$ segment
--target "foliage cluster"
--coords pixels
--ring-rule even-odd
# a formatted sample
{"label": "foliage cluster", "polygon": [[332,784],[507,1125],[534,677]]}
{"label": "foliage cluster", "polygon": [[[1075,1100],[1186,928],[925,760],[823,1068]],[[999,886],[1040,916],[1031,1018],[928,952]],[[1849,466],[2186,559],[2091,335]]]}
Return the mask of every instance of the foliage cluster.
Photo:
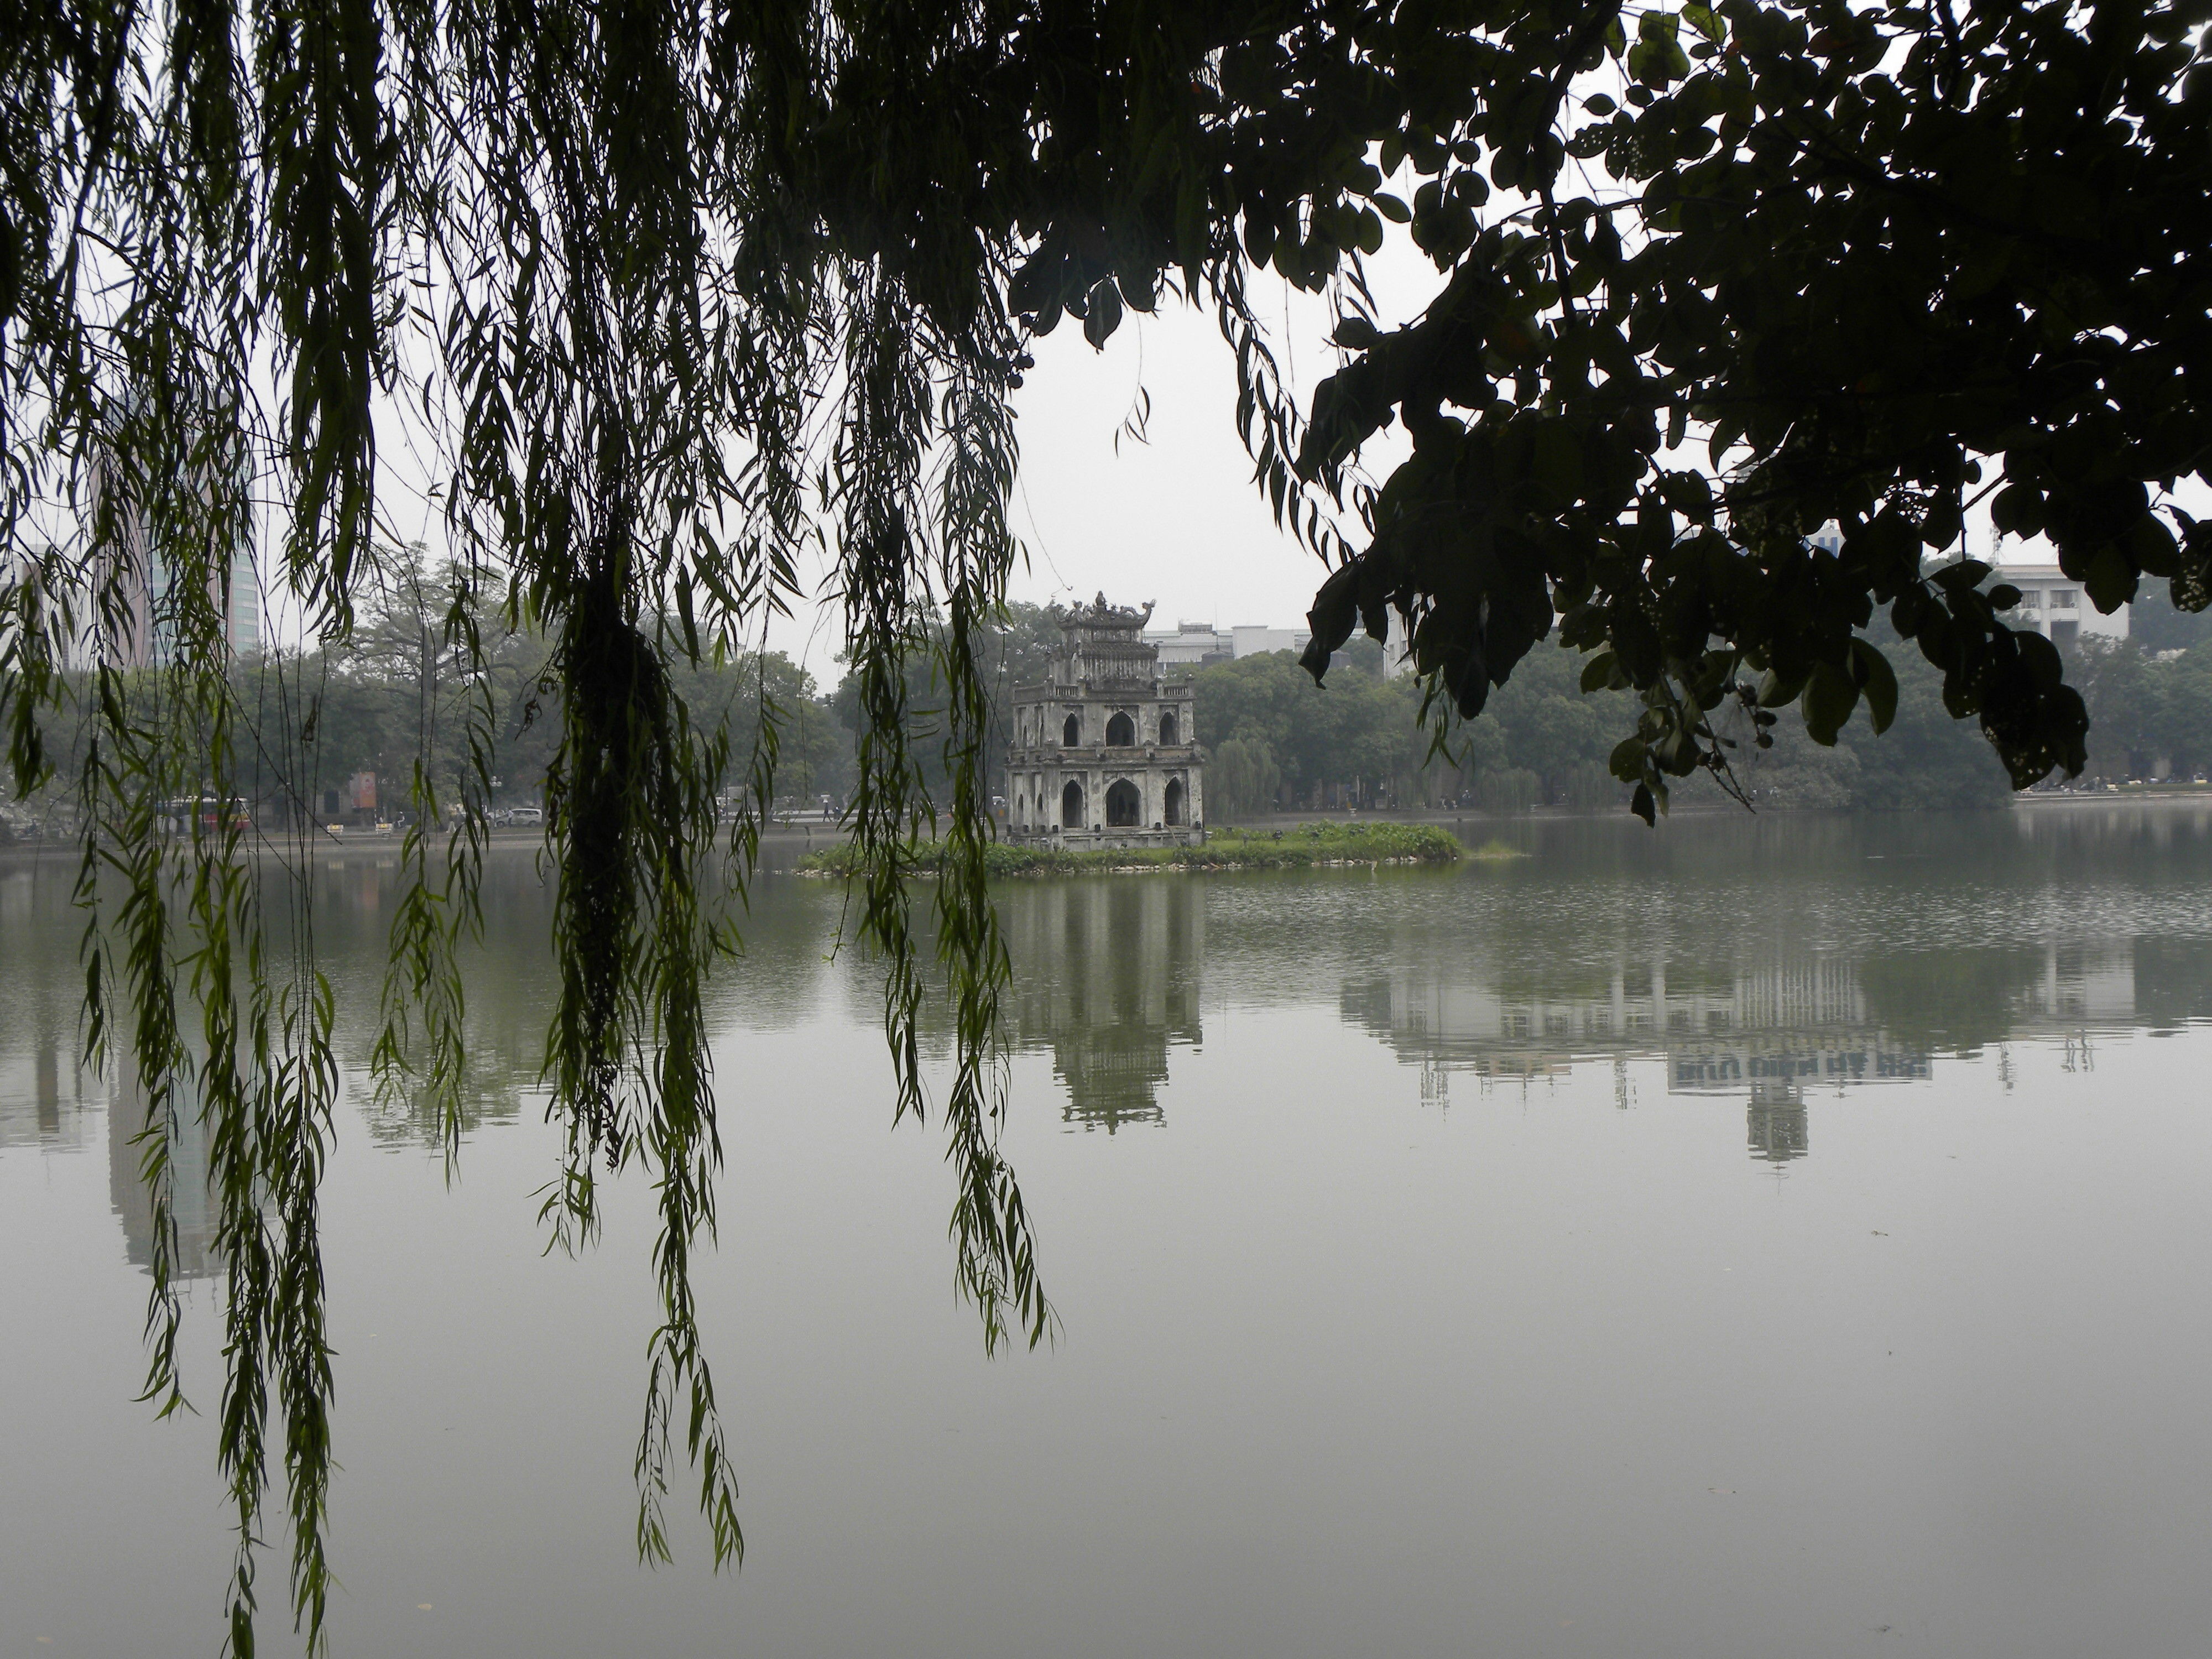
{"label": "foliage cluster", "polygon": [[[1972,562],[1925,571],[1923,554],[1959,542],[1968,505],[1988,495],[2000,530],[2051,535],[2065,569],[2108,611],[2155,574],[2193,611],[2212,599],[2212,537],[2171,495],[2204,467],[2207,254],[2212,179],[2200,142],[2212,76],[2202,64],[2202,8],[1987,3],[1929,9],[1735,1],[1634,18],[1601,6],[1468,43],[1460,64],[1516,95],[1467,101],[1411,72],[1403,14],[1370,14],[1361,45],[1395,68],[1376,134],[1386,173],[1405,156],[1421,174],[1411,230],[1451,280],[1418,323],[1388,333],[1356,311],[1337,332],[1353,360],[1316,392],[1310,424],[1281,475],[1338,491],[1361,444],[1397,419],[1414,453],[1361,503],[1374,537],[1326,586],[1313,613],[1316,671],[1355,625],[1395,605],[1412,627],[1419,665],[1471,714],[1561,616],[1563,638],[1593,654],[1589,681],[1637,692],[1646,708],[1610,762],[1648,817],[1676,779],[1722,758],[1713,712],[1731,702],[1756,716],[1794,702],[1824,745],[1863,700],[1878,728],[1893,717],[1893,666],[1858,630],[1878,610],[1940,670],[1950,713],[1978,716],[2018,786],[2083,763],[2086,714],[2050,643],[2004,621],[2017,597]],[[1614,54],[1628,73],[1625,92],[1576,94],[1573,79]],[[1498,189],[1536,198],[1537,211],[1476,217]],[[1843,528],[1839,553],[1810,548],[1807,533],[1832,519]],[[1705,438],[1711,471],[1681,465],[1692,428]]]}
{"label": "foliage cluster", "polygon": [[[1575,653],[1537,648],[1492,696],[1481,717],[1457,729],[1439,751],[1415,727],[1420,688],[1414,679],[1338,672],[1319,690],[1285,653],[1257,655],[1202,670],[1195,680],[1200,732],[1227,734],[1212,744],[1206,789],[1215,822],[1300,808],[1467,806],[1494,814],[1555,806],[1585,810],[1619,806],[1631,788],[1608,771],[1608,757],[1635,705],[1628,694],[1601,688],[1584,692]],[[1998,805],[2009,793],[2003,768],[1980,734],[1952,719],[1942,702],[1940,674],[1909,656],[1900,661],[1893,722],[1878,739],[1864,719],[1850,720],[1826,748],[1793,727],[1777,727],[1763,750],[1744,719],[1721,720],[1736,789],[1761,808],[1893,810]],[[1692,778],[1685,800],[1722,799],[1717,786]]]}
{"label": "foliage cluster", "polygon": [[[973,648],[986,706],[982,729],[985,768],[992,793],[1005,794],[1005,757],[1012,735],[1012,698],[1018,687],[1044,681],[1051,658],[1064,641],[1054,611],[1024,601],[1008,601],[994,616],[976,622]],[[944,676],[941,650],[915,654],[905,665],[903,686],[908,743],[917,758],[923,790],[934,800],[945,801],[951,777],[943,756],[950,689]],[[828,706],[843,731],[857,735],[863,721],[859,677],[848,672],[828,697]],[[946,624],[942,615],[933,615],[923,623],[927,631],[941,641]]]}
{"label": "foliage cluster", "polygon": [[2087,770],[2107,781],[2150,778],[2162,772],[2185,778],[2212,773],[2212,642],[2194,645],[2177,656],[2164,657],[2130,641],[2087,643],[2076,652],[2069,672],[2081,686],[2092,718]]}

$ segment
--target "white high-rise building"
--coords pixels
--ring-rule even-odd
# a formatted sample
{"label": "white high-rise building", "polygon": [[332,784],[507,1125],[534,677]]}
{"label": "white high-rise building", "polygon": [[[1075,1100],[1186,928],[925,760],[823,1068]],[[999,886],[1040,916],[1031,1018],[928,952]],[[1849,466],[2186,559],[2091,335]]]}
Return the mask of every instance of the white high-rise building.
{"label": "white high-rise building", "polygon": [[[121,517],[126,569],[124,574],[126,616],[120,637],[100,642],[112,661],[126,667],[167,667],[175,662],[180,599],[174,572],[161,550],[149,547],[149,526],[143,512],[126,511]],[[206,592],[225,647],[233,658],[257,655],[263,647],[263,610],[257,569],[250,544],[234,548],[227,564],[208,574]],[[108,487],[106,469],[95,469],[94,487],[96,493]],[[96,647],[88,629],[83,649],[89,657]]]}
{"label": "white high-rise building", "polygon": [[[2023,538],[2000,534],[1995,537],[1983,557],[1994,569],[1989,585],[2008,584],[2021,591],[2021,603],[2005,616],[2008,624],[2016,629],[2033,629],[2058,644],[2070,644],[2085,636],[2124,641],[2130,635],[2130,608],[2124,605],[2108,616],[2095,610],[2080,583],[2060,569],[2055,547],[2044,537]],[[1840,553],[1842,544],[1840,527],[1832,520],[1808,538],[1811,545],[1831,554]]]}
{"label": "white high-rise building", "polygon": [[2057,644],[2070,644],[2085,636],[2124,641],[2130,634],[2130,607],[2124,605],[2107,616],[2095,608],[2078,581],[2066,574],[2058,565],[2056,549],[2045,537],[2023,538],[2001,535],[1996,538],[1988,562],[1996,568],[1992,580],[2011,585],[2021,591],[2021,600],[2006,618],[2014,628],[2033,628]]}

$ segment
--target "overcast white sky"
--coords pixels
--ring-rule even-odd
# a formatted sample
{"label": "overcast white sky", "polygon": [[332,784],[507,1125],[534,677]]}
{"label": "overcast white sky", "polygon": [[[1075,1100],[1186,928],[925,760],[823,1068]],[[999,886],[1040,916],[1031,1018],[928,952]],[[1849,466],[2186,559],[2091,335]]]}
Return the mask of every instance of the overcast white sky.
{"label": "overcast white sky", "polygon": [[[1235,362],[1210,309],[1166,298],[1156,316],[1129,315],[1103,351],[1093,350],[1071,319],[1035,345],[1036,365],[1016,398],[1022,463],[1012,516],[1029,556],[1010,581],[1011,598],[1041,604],[1105,595],[1117,604],[1156,603],[1155,626],[1186,622],[1300,625],[1326,570],[1275,525],[1235,428]],[[1255,277],[1255,301],[1286,308],[1287,330],[1275,321],[1279,359],[1305,403],[1314,385],[1336,368],[1337,353],[1326,346],[1329,310],[1321,296],[1288,295],[1280,283]],[[837,678],[838,618],[819,612],[772,629],[769,643],[802,659],[827,686]],[[1417,260],[1384,295],[1399,320],[1407,320],[1441,283]],[[1116,436],[1136,405],[1140,385],[1151,396],[1146,442]],[[1370,466],[1386,466],[1389,445],[1378,443]]]}
{"label": "overcast white sky", "polygon": [[[1155,627],[1188,621],[1300,627],[1327,571],[1273,522],[1237,432],[1237,362],[1208,306],[1162,298],[1158,315],[1130,314],[1099,353],[1070,318],[1036,344],[1036,365],[1015,398],[1023,459],[1012,522],[1030,556],[1009,585],[1010,597],[1038,604],[1104,596],[1116,604],[1156,603]],[[1333,307],[1322,295],[1297,295],[1279,279],[1255,273],[1251,294],[1270,326],[1278,362],[1304,408],[1316,383],[1335,369],[1339,356],[1328,343]],[[1443,284],[1435,269],[1403,241],[1393,241],[1369,275],[1384,325],[1412,320]],[[827,687],[836,680],[837,615],[803,615],[769,630],[769,644],[801,658]],[[1401,459],[1401,434],[1391,430],[1369,447],[1367,468],[1380,478]],[[1136,405],[1139,384],[1152,397],[1145,443],[1114,440]]]}
{"label": "overcast white sky", "polygon": [[[1040,604],[1104,594],[1119,604],[1157,603],[1156,626],[1183,620],[1285,626],[1301,620],[1325,571],[1274,525],[1234,428],[1235,362],[1208,313],[1172,304],[1155,318],[1131,316],[1102,352],[1094,351],[1071,320],[1041,342],[1016,404],[1022,463],[1012,509],[1014,527],[1029,556],[1010,581],[1011,598]],[[834,612],[799,617],[770,632],[770,642],[803,659],[825,684],[836,679],[839,623]],[[1115,438],[1136,400],[1140,380],[1151,397],[1148,443]]]}

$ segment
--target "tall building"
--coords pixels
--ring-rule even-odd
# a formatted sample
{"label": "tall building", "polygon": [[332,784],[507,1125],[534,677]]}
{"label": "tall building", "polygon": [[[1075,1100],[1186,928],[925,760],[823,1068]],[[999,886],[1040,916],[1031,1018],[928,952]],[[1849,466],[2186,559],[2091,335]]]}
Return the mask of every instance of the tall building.
{"label": "tall building", "polygon": [[[1984,561],[1994,568],[1988,585],[2008,584],[2020,590],[2021,600],[2003,619],[2014,629],[2035,630],[2060,645],[2071,644],[2086,636],[2124,641],[2130,635],[2130,607],[2124,604],[2109,615],[2097,611],[2078,580],[2067,575],[2058,564],[2056,548],[2043,536],[2026,538],[2001,534],[1995,536]],[[1836,521],[1829,520],[1808,539],[1811,546],[1832,554],[1840,553],[1843,536]]]}
{"label": "tall building", "polygon": [[[110,661],[126,667],[164,668],[176,662],[183,595],[168,557],[152,541],[147,514],[127,502],[119,520],[124,544],[122,580],[125,614],[119,636],[102,641],[87,637],[87,655],[104,652]],[[205,593],[221,638],[231,657],[258,655],[263,646],[263,613],[257,570],[250,544],[242,542],[207,577]],[[103,465],[94,471],[95,500],[112,486],[109,469]],[[101,561],[96,575],[103,586],[112,571],[112,554]]]}
{"label": "tall building", "polygon": [[1109,605],[1102,593],[1094,604],[1060,613],[1063,642],[1042,684],[1015,688],[1012,701],[1013,737],[1008,757],[1009,830],[1016,839],[1046,840],[1069,846],[1189,845],[1203,842],[1202,753],[1195,740],[1192,687],[1187,677],[1164,678],[1158,647],[1142,635],[1152,606],[1128,610]]}
{"label": "tall building", "polygon": [[2070,644],[2087,635],[2124,641],[2130,633],[2130,608],[2124,604],[2109,615],[2099,612],[2077,580],[2067,575],[2058,565],[2056,550],[2045,537],[2023,538],[2000,535],[1996,538],[1989,562],[1996,568],[1990,581],[2012,585],[2021,592],[2021,600],[2004,619],[2015,629],[2033,629],[2058,644]]}

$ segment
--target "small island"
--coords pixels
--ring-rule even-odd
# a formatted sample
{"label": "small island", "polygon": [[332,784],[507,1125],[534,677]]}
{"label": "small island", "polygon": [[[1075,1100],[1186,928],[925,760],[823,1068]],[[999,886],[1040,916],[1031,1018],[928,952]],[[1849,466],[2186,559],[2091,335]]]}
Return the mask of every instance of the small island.
{"label": "small island", "polygon": [[[1072,848],[1044,843],[993,842],[986,851],[988,873],[993,877],[1029,877],[1186,871],[1226,871],[1456,863],[1468,855],[1462,844],[1447,830],[1437,825],[1376,823],[1364,824],[1311,823],[1276,830],[1213,830],[1201,845]],[[841,878],[855,872],[858,860],[849,842],[807,854],[795,866],[799,875]],[[943,843],[928,841],[915,848],[915,867],[919,873],[933,873],[945,857]]]}
{"label": "small island", "polygon": [[[1439,825],[1392,823],[1303,823],[1291,829],[1206,829],[1203,818],[1204,750],[1195,739],[1194,706],[1188,680],[1164,678],[1157,647],[1141,635],[1152,608],[1113,606],[1102,593],[1092,605],[1059,613],[1064,641],[1042,682],[1017,688],[1007,764],[1008,794],[1000,835],[985,851],[991,878],[1455,863],[1468,855],[1460,841]],[[855,873],[859,860],[850,842],[810,852],[795,866],[801,876],[842,878]],[[947,854],[942,842],[916,843],[911,867],[921,875],[936,873]]]}

